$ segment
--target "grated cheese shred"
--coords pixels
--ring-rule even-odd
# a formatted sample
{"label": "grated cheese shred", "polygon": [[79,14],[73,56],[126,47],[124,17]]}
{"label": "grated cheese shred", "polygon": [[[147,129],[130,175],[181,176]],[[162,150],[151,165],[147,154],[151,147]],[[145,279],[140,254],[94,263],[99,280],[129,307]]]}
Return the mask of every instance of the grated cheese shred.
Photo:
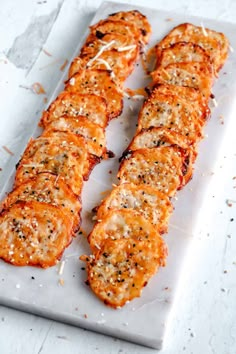
{"label": "grated cheese shred", "polygon": [[60,262],[60,266],[58,270],[58,274],[61,275],[63,274],[65,263],[64,259],[63,261]]}
{"label": "grated cheese shred", "polygon": [[107,43],[106,45],[102,46],[100,50],[98,52],[93,58],[89,60],[86,66],[88,67],[91,66],[91,65],[96,59],[100,57],[102,53],[110,48],[115,42],[113,39],[112,41]]}
{"label": "grated cheese shred", "polygon": [[109,70],[112,78],[115,78],[115,75],[110,65],[106,60],[100,58],[95,60],[97,61],[97,62],[101,64],[104,64],[107,70]]}
{"label": "grated cheese shred", "polygon": [[117,48],[117,51],[120,52],[131,50],[135,49],[136,47],[136,45],[128,45],[130,46],[126,46]]}
{"label": "grated cheese shred", "polygon": [[202,22],[201,25],[202,31],[204,36],[207,37],[208,35],[208,34]]}

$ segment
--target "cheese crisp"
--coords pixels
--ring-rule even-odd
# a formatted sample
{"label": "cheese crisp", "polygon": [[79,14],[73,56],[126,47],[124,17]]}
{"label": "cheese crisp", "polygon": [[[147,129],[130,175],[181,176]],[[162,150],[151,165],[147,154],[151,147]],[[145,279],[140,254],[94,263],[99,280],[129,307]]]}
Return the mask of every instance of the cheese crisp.
{"label": "cheese crisp", "polygon": [[155,95],[155,93],[148,98],[144,104],[139,114],[138,121],[138,127],[137,129],[139,133],[143,129],[147,129],[151,127],[164,127],[183,136],[189,141],[189,144],[194,144],[201,139],[203,135],[202,130],[202,121],[198,118],[197,111],[194,110],[192,106],[185,101],[181,100],[178,96],[168,94],[168,95],[163,94],[157,92]]}
{"label": "cheese crisp", "polygon": [[139,30],[141,35],[141,41],[146,44],[148,43],[152,30],[150,25],[146,17],[138,11],[136,10],[132,10],[134,11],[120,12],[114,13],[109,16],[109,19],[113,20],[124,20],[135,25]]}
{"label": "cheese crisp", "polygon": [[[100,31],[97,31],[89,35],[81,50],[81,57],[88,55],[90,55],[97,58],[101,55],[107,51],[115,50],[122,57],[128,60],[128,65],[132,67],[139,57],[140,47],[139,41],[134,39],[133,35],[129,34],[122,34],[118,32],[104,33]],[[69,75],[70,77],[70,70]]]}
{"label": "cheese crisp", "polygon": [[97,24],[90,26],[90,34],[95,35],[101,39],[103,38],[103,35],[108,34],[116,33],[128,36],[130,45],[137,44],[140,39],[141,35],[139,30],[136,25],[130,22],[131,21],[128,22],[124,20],[118,20],[114,21],[114,17],[113,19],[109,18],[111,19],[103,20],[99,21]]}
{"label": "cheese crisp", "polygon": [[64,116],[53,121],[49,124],[45,130],[44,134],[55,130],[67,132],[71,132],[74,134],[83,136],[86,140],[88,152],[100,158],[106,158],[106,141],[104,128],[103,128],[97,124],[90,121],[84,116],[70,117],[72,116]]}
{"label": "cheese crisp", "polygon": [[145,184],[157,189],[168,196],[172,196],[175,195],[176,191],[182,187],[183,181],[184,159],[182,153],[178,148],[172,146],[170,147],[161,147],[153,149],[141,149],[133,152],[124,159],[120,166],[118,177],[120,183],[133,183],[137,185],[141,184]]}
{"label": "cheese crisp", "polygon": [[96,58],[93,54],[89,54],[75,58],[70,66],[69,75],[71,77],[76,73],[83,69],[89,68],[94,69],[99,69],[106,70],[110,71],[112,77],[116,82],[119,86],[124,84],[125,79],[130,75],[133,69],[133,65],[129,65],[129,59],[126,59],[119,51],[112,49],[114,50],[109,50],[105,51],[100,55]]}
{"label": "cheese crisp", "polygon": [[54,100],[46,111],[44,111],[42,117],[40,121],[40,126],[45,127],[53,121],[65,115],[78,119],[79,116],[85,116],[88,120],[101,126],[101,127],[105,127],[108,122],[108,117],[106,100],[102,97],[94,94],[85,94],[69,92],[64,91],[58,95],[58,97]]}
{"label": "cheese crisp", "polygon": [[157,57],[159,58],[162,52],[162,49],[166,48],[175,43],[180,42],[190,42],[198,45],[202,47],[207,53],[210,57],[216,71],[219,71],[222,66],[227,58],[228,54],[229,44],[228,40],[223,33],[217,32],[209,29],[202,26],[196,26],[192,24],[188,23],[184,23],[177,26],[171,31],[167,35],[157,46]]}
{"label": "cheese crisp", "polygon": [[60,207],[61,211],[65,214],[65,217],[70,218],[73,222],[73,229],[77,230],[80,224],[80,219],[81,203],[77,195],[74,194],[70,188],[64,181],[62,177],[49,173],[40,173],[35,176],[29,179],[25,182],[21,184],[12,191],[2,203],[2,209],[8,209],[10,206],[19,201],[25,201],[27,202],[32,200],[45,203],[56,206]]}
{"label": "cheese crisp", "polygon": [[106,70],[82,70],[78,72],[72,77],[67,82],[65,89],[69,92],[76,92],[84,94],[90,94],[92,93],[102,97],[106,100],[108,114],[110,119],[114,118],[120,115],[122,111],[123,105],[122,99],[123,95],[115,83],[111,76],[110,72]]}
{"label": "cheese crisp", "polygon": [[153,89],[151,93],[152,97],[153,97],[160,94],[169,95],[173,95],[190,104],[197,114],[199,119],[203,120],[203,124],[210,115],[210,110],[208,106],[208,101],[209,100],[204,97],[199,89],[191,87],[179,86],[168,84],[158,84],[153,87]]}
{"label": "cheese crisp", "polygon": [[[58,131],[55,138],[53,134],[49,137],[40,137],[30,142],[22,158],[18,168],[17,168],[15,180],[15,186],[19,186],[23,182],[41,172],[49,172],[61,176],[71,187],[74,193],[79,195],[81,193],[81,189],[83,185],[83,180],[88,178],[88,176],[91,170],[91,164],[95,163],[93,158],[89,159],[88,153],[85,140],[82,136],[78,137],[75,135],[76,139],[70,140],[72,134],[65,133],[68,136],[62,136],[62,131],[59,135]],[[71,144],[75,140],[78,146]]]}
{"label": "cheese crisp", "polygon": [[151,223],[158,229],[160,233],[167,232],[167,224],[172,208],[171,202],[167,196],[156,189],[145,184],[135,185],[127,183],[124,183],[115,188],[108,197],[104,199],[97,211],[97,220],[103,219],[110,210],[129,209],[138,211]]}
{"label": "cheese crisp", "polygon": [[158,147],[163,146],[167,146],[176,145],[186,150],[190,148],[189,141],[185,136],[178,133],[172,130],[165,126],[163,127],[156,127],[152,126],[152,127],[146,129],[142,129],[138,134],[137,133],[129,145],[125,153],[126,154],[127,152],[141,149],[145,148],[149,148],[149,149]]}
{"label": "cheese crisp", "polygon": [[164,259],[167,252],[160,237],[158,240],[155,236],[149,235],[148,240],[136,242],[131,237],[127,240],[121,239],[114,241],[110,239],[102,244],[101,250],[95,254],[95,258],[84,257],[83,259],[87,260],[87,268],[88,278],[87,282],[95,294],[106,304],[114,308],[118,308],[137,297],[141,296],[142,291],[152,276],[156,273],[160,266],[164,265]]}
{"label": "cheese crisp", "polygon": [[19,201],[6,210],[2,211],[0,215],[0,257],[6,261],[18,266],[23,266],[28,265],[39,266],[45,268],[55,265],[60,258],[64,250],[71,242],[73,234],[73,225],[71,219],[68,218],[59,207],[45,203],[34,201]]}
{"label": "cheese crisp", "polygon": [[169,65],[170,64],[180,62],[204,62],[208,64],[212,62],[211,61],[210,57],[204,49],[198,45],[190,42],[177,42],[162,50],[157,62],[157,67],[160,66],[165,67]]}
{"label": "cheese crisp", "polygon": [[213,83],[213,76],[212,67],[203,62],[179,62],[170,64],[164,68],[160,67],[151,73],[154,84],[159,83],[169,84],[178,86],[182,86],[191,87],[199,89],[204,96],[209,99],[211,95],[211,90]]}
{"label": "cheese crisp", "polygon": [[86,256],[80,257],[87,262],[88,278],[88,283],[97,296],[108,305],[116,308],[123,305],[134,298],[140,296],[143,288],[158,269],[160,266],[164,266],[167,253],[166,245],[155,228],[140,214],[129,210],[116,210],[108,213],[105,219],[96,225],[89,237],[90,244],[96,255],[90,257]]}

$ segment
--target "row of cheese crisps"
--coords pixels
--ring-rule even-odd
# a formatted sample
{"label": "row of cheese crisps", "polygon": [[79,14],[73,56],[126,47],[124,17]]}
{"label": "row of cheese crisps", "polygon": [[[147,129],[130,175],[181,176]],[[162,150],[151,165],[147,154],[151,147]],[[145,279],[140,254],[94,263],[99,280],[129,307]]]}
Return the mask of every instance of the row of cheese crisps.
{"label": "row of cheese crisps", "polygon": [[8,195],[2,203],[0,217],[0,258],[15,265],[32,265],[46,268],[55,264],[71,241],[80,225],[80,218],[81,204],[80,198],[83,182],[87,180],[92,169],[102,158],[107,158],[108,154],[106,147],[105,129],[110,119],[117,117],[122,111],[123,85],[124,81],[133,69],[141,48],[147,41],[151,33],[151,29],[146,17],[137,11],[128,11],[114,14],[90,27],[90,33],[81,50],[80,54],[72,63],[69,70],[69,77],[64,90],[51,104],[49,108],[43,114],[40,122],[43,132],[39,137],[30,141],[17,167],[13,192]]}
{"label": "row of cheese crisps", "polygon": [[87,263],[88,282],[95,294],[106,304],[116,308],[122,306],[127,302],[140,295],[143,288],[159,267],[165,265],[167,250],[161,234],[167,232],[168,220],[173,208],[170,199],[191,179],[194,162],[197,156],[197,144],[203,137],[203,128],[210,114],[208,104],[214,79],[226,59],[229,45],[228,41],[223,34],[190,24],[181,24],[171,31],[156,47],[157,62],[156,69],[151,74],[153,79],[149,96],[144,103],[139,114],[136,134],[121,159],[121,163],[118,173],[119,184],[97,209],[97,223],[88,238],[93,255],[80,257]]}

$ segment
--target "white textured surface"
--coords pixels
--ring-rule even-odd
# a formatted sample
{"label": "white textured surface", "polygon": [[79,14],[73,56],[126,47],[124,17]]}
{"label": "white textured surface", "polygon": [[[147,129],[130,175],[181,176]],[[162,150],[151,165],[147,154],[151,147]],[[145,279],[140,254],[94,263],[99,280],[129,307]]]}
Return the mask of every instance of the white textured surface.
{"label": "white textured surface", "polygon": [[[235,335],[236,337],[235,316],[236,308],[234,301],[236,291],[234,283],[236,269],[235,260],[236,243],[232,235],[236,232],[235,222],[229,220],[234,217],[236,204],[232,202],[232,207],[227,206],[226,199],[236,200],[235,186],[236,180],[231,179],[236,176],[235,161],[236,144],[229,133],[228,140],[228,148],[225,144],[225,158],[219,162],[215,179],[216,187],[209,191],[209,200],[215,201],[209,204],[212,210],[208,226],[194,242],[189,262],[187,264],[188,271],[182,283],[184,288],[179,299],[179,305],[174,313],[170,331],[168,335],[166,348],[162,353],[229,353],[236,353]],[[49,14],[55,14],[59,8],[59,1],[49,1],[51,3],[22,1],[20,6],[10,1],[2,5],[1,13],[3,17],[0,25],[2,58],[0,75],[1,75],[0,89],[2,100],[0,110],[0,130],[6,132],[0,146],[8,143],[12,133],[4,128],[9,126],[3,118],[9,110],[9,99],[13,99],[15,94],[24,96],[25,101],[26,91],[32,104],[32,92],[17,87],[24,81],[33,83],[35,78],[30,70],[31,63],[37,63],[38,49],[34,47],[34,58],[24,57],[20,49],[16,38],[27,32],[28,27],[36,23],[35,34],[40,37],[36,42],[40,45],[48,36],[46,50],[50,52],[50,42],[53,49],[54,58],[60,59],[55,63],[42,70],[41,82],[46,89],[48,96],[52,92],[61,75],[59,68],[67,57],[70,57],[74,50],[74,43],[78,43],[78,33],[83,33],[100,1],[95,4],[91,1],[81,2],[72,0],[63,2],[56,21],[52,26],[50,33],[41,32],[38,26],[43,18],[49,20]],[[65,353],[69,352],[82,353],[146,353],[154,351],[99,335],[1,307],[0,332],[0,353],[45,353],[52,352]],[[179,1],[176,6],[174,1],[161,1],[154,4],[150,1],[139,1],[139,5],[144,5],[186,14],[191,14],[225,20],[235,21],[236,5],[233,1],[218,5],[216,1],[202,2],[189,2]],[[11,158],[1,149],[0,157],[1,166]],[[5,55],[11,58],[15,65],[9,63],[4,65]],[[19,108],[19,115],[21,118],[28,105]],[[14,151],[14,146],[18,146],[19,142],[11,139],[12,146],[7,145]],[[54,59],[45,56],[49,65]],[[17,55],[22,55],[25,59],[17,61]],[[62,21],[67,24],[63,29],[61,25]],[[3,289],[0,282],[0,296]],[[13,292],[21,289],[14,287]],[[50,23],[46,28],[50,31]],[[27,42],[30,38],[22,38]],[[7,114],[8,119],[12,118]]]}

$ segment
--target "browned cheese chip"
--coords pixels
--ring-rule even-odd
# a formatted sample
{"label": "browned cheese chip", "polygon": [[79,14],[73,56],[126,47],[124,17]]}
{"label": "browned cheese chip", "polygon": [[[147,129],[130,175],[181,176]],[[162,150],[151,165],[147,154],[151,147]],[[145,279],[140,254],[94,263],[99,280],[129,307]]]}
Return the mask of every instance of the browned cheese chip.
{"label": "browned cheese chip", "polygon": [[[75,151],[71,151],[71,153],[78,153],[78,161],[81,165],[81,173],[84,180],[87,180],[95,164],[99,163],[99,158],[96,156],[89,153],[89,150],[86,137],[81,134],[77,135],[68,131],[63,131],[52,129],[45,129],[43,133],[38,139],[48,139],[57,144],[62,148],[66,146],[70,148],[75,148]],[[85,152],[84,158],[81,156]],[[79,159],[80,156],[80,161]]]}
{"label": "browned cheese chip", "polygon": [[94,32],[96,33],[91,33],[88,37],[86,41],[81,50],[80,55],[83,56],[89,55],[94,56],[99,56],[107,51],[115,50],[125,58],[131,66],[138,58],[140,49],[138,41],[134,41],[134,38],[132,34],[122,34],[117,32],[107,33],[103,33],[99,31]]}
{"label": "browned cheese chip", "polygon": [[30,141],[27,148],[24,153],[16,172],[15,186],[18,186],[29,178],[33,177],[40,172],[49,172],[61,176],[72,189],[75,194],[80,195],[83,183],[83,179],[87,179],[94,163],[94,158],[90,157],[88,153],[85,139],[81,136],[79,137],[73,134],[68,133],[56,132],[54,137],[52,133],[50,137],[40,137],[35,140]]}
{"label": "browned cheese chip", "polygon": [[82,56],[76,57],[73,61],[70,67],[69,72],[69,77],[71,77],[77,72],[84,69],[97,69],[108,70],[111,74],[112,77],[117,84],[117,85],[122,86],[127,77],[130,75],[133,69],[133,64],[124,56],[116,50],[109,50],[104,52],[96,58],[96,56],[90,54]]}
{"label": "browned cheese chip", "polygon": [[141,214],[128,210],[111,211],[104,220],[98,225],[96,225],[93,231],[93,238],[101,239],[101,243],[98,250],[94,256],[88,257],[83,255],[82,259],[87,261],[88,279],[88,283],[96,295],[103,301],[114,308],[125,305],[126,302],[140,296],[143,288],[149,280],[157,271],[160,266],[164,266],[167,253],[167,248],[163,240],[155,229]]}
{"label": "browned cheese chip", "polygon": [[135,24],[122,20],[118,20],[114,21],[114,17],[113,20],[109,19],[99,21],[97,24],[90,26],[90,30],[92,35],[96,35],[99,39],[103,39],[104,35],[116,33],[128,36],[130,45],[137,45],[140,39],[140,32]]}
{"label": "browned cheese chip", "polygon": [[185,136],[178,133],[174,131],[169,130],[168,128],[162,127],[153,127],[141,130],[133,139],[127,149],[124,153],[125,156],[129,151],[133,151],[145,148],[154,148],[162,146],[167,146],[176,145],[181,148],[187,151],[189,155],[189,164],[193,165],[196,159],[197,155],[197,151],[194,145],[191,146]]}
{"label": "browned cheese chip", "polygon": [[114,20],[123,20],[133,24],[139,29],[140,33],[140,39],[142,43],[147,44],[149,40],[152,30],[146,16],[142,14],[137,10],[130,10],[132,11],[122,12],[123,11],[119,12],[109,15],[109,19]]}
{"label": "browned cheese chip", "polygon": [[174,131],[172,131],[165,127],[151,127],[146,129],[142,129],[137,135],[135,135],[124,154],[124,156],[127,152],[145,148],[154,148],[162,146],[166,146],[177,145],[185,150],[190,148],[188,139],[184,136]]}
{"label": "browned cheese chip", "polygon": [[210,57],[203,48],[196,44],[189,42],[177,42],[162,50],[157,62],[157,67],[161,66],[164,67],[168,66],[170,64],[180,62],[204,62],[208,64],[212,62],[211,61]]}
{"label": "browned cheese chip", "polygon": [[66,217],[71,219],[73,223],[73,228],[76,232],[80,224],[80,219],[81,203],[77,195],[74,194],[70,188],[64,181],[60,176],[49,173],[39,173],[34,177],[21,184],[12,191],[5,199],[2,204],[2,209],[7,209],[13,204],[19,201],[28,201],[33,200],[46,203],[57,206],[64,212]]}
{"label": "browned cheese chip", "polygon": [[77,135],[81,135],[85,138],[87,145],[88,152],[98,157],[106,158],[106,141],[104,128],[103,128],[97,124],[90,121],[84,116],[71,117],[69,116],[64,116],[58,119],[51,122],[47,127],[45,131],[57,130],[62,131],[69,132],[73,133]]}
{"label": "browned cheese chip", "polygon": [[210,116],[210,110],[208,106],[208,103],[206,99],[198,89],[190,87],[181,86],[165,84],[158,84],[153,87],[152,96],[152,97],[159,94],[159,93],[167,95],[175,95],[179,97],[179,98],[184,101],[189,103],[198,114],[199,118],[204,121]]}
{"label": "browned cheese chip", "polygon": [[[94,54],[94,55],[99,52],[114,49],[119,50],[119,48],[130,46],[131,43],[136,46],[136,43],[132,35],[127,33],[125,34],[117,33],[119,32],[104,33],[100,31],[93,31],[93,32],[89,34],[87,38],[81,49],[81,55]],[[105,49],[103,48],[105,45]]]}
{"label": "browned cheese chip", "polygon": [[106,127],[108,122],[108,117],[106,101],[104,98],[93,94],[84,94],[69,92],[64,91],[58,95],[58,97],[54,100],[46,111],[44,111],[39,125],[45,128],[48,124],[57,119],[65,115],[73,117],[78,118],[78,116],[85,116],[88,120],[101,126],[102,127]]}
{"label": "browned cheese chip", "polygon": [[[149,222],[138,212],[134,210],[127,210],[123,208],[118,210],[110,210],[104,215],[103,219],[96,223],[91,233],[89,234],[88,239],[92,252],[95,253],[101,249],[103,243],[106,243],[108,239],[114,240],[123,239],[127,240],[131,238],[137,241],[144,241],[147,237],[147,231],[152,232],[153,225]],[[156,235],[159,235],[156,229]]]}
{"label": "browned cheese chip", "polygon": [[34,201],[19,201],[11,206],[9,209],[3,211],[0,215],[0,258],[14,265],[20,266],[31,265],[46,268],[55,265],[60,258],[65,248],[71,243],[73,234],[73,228],[72,220],[67,217],[59,207],[45,203]]}
{"label": "browned cheese chip", "polygon": [[215,69],[215,71],[219,71],[223,65],[228,55],[229,44],[228,40],[223,33],[218,32],[209,29],[202,26],[197,26],[188,23],[184,23],[177,26],[158,44],[157,49],[157,55],[159,59],[162,49],[166,48],[175,43],[180,42],[190,42],[198,45],[202,47],[207,53],[210,57]]}
{"label": "browned cheese chip", "polygon": [[83,261],[88,259],[87,264],[88,279],[87,282],[97,297],[107,305],[116,308],[124,306],[127,302],[132,300],[137,297],[140,297],[143,289],[147,284],[151,277],[157,272],[159,267],[163,265],[163,260],[166,255],[166,251],[160,241],[158,245],[157,240],[141,241],[136,244],[132,239],[125,240],[120,239],[115,241],[109,240],[103,244],[101,250],[96,254],[95,259],[87,257],[82,257]]}
{"label": "browned cheese chip", "polygon": [[198,118],[197,113],[190,104],[186,102],[181,100],[178,96],[161,94],[154,92],[146,101],[143,106],[139,114],[138,123],[138,127],[137,129],[139,133],[143,129],[148,129],[152,127],[161,127],[166,128],[183,136],[189,143],[194,145],[203,137],[202,128],[202,121]]}
{"label": "browned cheese chip", "polygon": [[130,183],[125,183],[116,187],[107,198],[103,200],[97,211],[97,220],[103,219],[110,210],[129,209],[138,211],[162,233],[167,232],[167,226],[168,220],[173,208],[169,199],[166,195],[160,192],[156,189],[149,186],[142,184],[138,185],[128,184]]}
{"label": "browned cheese chip", "polygon": [[179,86],[184,86],[196,88],[204,95],[206,99],[209,99],[211,95],[211,88],[213,84],[213,73],[210,66],[203,62],[193,62],[195,63],[187,62],[178,63],[170,64],[164,68],[160,67],[151,73],[154,84],[159,83],[169,84]]}
{"label": "browned cheese chip", "polygon": [[187,171],[187,179],[185,182],[186,166],[186,157],[184,155],[182,150],[174,146],[162,147],[151,149],[141,149],[133,152],[124,159],[120,166],[119,171],[117,176],[121,183],[145,184],[157,189],[170,197],[175,195],[176,191],[181,188],[191,176],[191,171]]}
{"label": "browned cheese chip", "polygon": [[81,70],[68,80],[65,89],[69,92],[76,92],[86,94],[95,94],[104,98],[105,98],[107,105],[107,109],[110,119],[114,118],[120,115],[122,111],[123,107],[123,94],[118,88],[111,76],[108,70],[93,70]]}

